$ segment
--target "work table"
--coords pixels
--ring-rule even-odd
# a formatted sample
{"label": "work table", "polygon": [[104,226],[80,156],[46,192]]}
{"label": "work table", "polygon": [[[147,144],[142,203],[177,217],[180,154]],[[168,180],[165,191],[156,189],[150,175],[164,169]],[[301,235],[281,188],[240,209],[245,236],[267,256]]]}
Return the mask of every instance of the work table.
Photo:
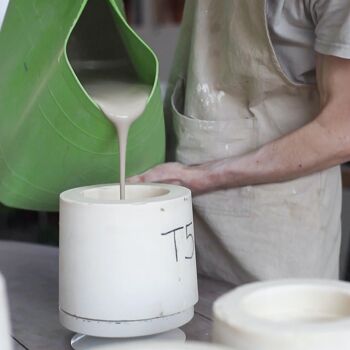
{"label": "work table", "polygon": [[[70,350],[70,341],[73,333],[63,328],[60,324],[58,318],[58,248],[30,244],[0,241],[0,271],[5,276],[9,294],[13,333],[16,350]],[[185,332],[188,340],[209,341],[212,322],[211,308],[215,299],[233,288],[232,285],[203,278],[199,278],[199,289],[200,299],[195,308],[195,316],[193,320],[182,328]]]}

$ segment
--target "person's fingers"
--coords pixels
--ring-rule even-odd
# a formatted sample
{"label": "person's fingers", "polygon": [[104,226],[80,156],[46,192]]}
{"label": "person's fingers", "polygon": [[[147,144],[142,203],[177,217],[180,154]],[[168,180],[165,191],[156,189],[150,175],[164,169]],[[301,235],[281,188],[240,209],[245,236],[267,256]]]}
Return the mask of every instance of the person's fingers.
{"label": "person's fingers", "polygon": [[176,183],[178,184],[181,183],[181,177],[179,172],[180,166],[178,163],[167,163],[165,164],[159,165],[152,169],[145,172],[145,173],[128,178],[126,182],[133,184],[133,183],[152,182]]}
{"label": "person's fingers", "polygon": [[137,176],[133,176],[126,179],[126,182],[129,184],[135,184],[144,182],[143,180],[143,176],[141,175],[135,175]]}
{"label": "person's fingers", "polygon": [[162,171],[159,171],[159,166],[139,175],[134,176],[127,178],[127,182],[131,184],[149,182],[155,182],[159,181],[160,182],[164,175]]}

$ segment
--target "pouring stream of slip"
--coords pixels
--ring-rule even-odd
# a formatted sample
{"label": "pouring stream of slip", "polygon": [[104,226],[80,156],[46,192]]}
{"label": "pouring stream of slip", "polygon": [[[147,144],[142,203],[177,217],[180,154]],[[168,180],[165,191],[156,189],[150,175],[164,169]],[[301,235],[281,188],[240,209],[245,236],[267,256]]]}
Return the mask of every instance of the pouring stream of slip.
{"label": "pouring stream of slip", "polygon": [[84,86],[91,97],[98,105],[107,118],[112,122],[116,129],[118,135],[120,160],[120,199],[125,200],[125,179],[126,157],[126,153],[128,134],[130,127],[143,113],[151,92],[152,86],[131,81],[118,81],[112,78],[100,77],[99,76],[89,80]]}

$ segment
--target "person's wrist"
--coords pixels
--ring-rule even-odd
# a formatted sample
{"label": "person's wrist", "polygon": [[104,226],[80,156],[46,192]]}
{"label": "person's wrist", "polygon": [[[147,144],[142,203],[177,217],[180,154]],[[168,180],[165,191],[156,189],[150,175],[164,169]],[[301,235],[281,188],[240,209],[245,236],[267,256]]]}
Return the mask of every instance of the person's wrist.
{"label": "person's wrist", "polygon": [[218,189],[220,185],[219,178],[214,162],[210,162],[201,165],[195,166],[195,170],[192,174],[193,177],[192,180],[194,184],[193,189],[194,187],[197,194],[202,194],[214,191]]}
{"label": "person's wrist", "polygon": [[206,171],[208,180],[211,184],[212,190],[223,190],[236,186],[232,182],[232,159],[223,159],[208,163]]}

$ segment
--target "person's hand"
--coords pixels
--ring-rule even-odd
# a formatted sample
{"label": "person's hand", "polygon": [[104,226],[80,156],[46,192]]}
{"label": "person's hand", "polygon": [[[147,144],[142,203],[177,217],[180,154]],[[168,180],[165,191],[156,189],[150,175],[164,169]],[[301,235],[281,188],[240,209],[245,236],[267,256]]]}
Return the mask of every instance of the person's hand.
{"label": "person's hand", "polygon": [[180,185],[189,188],[194,195],[204,193],[212,190],[212,186],[208,169],[205,165],[186,166],[179,163],[166,163],[157,166],[150,170],[142,174],[128,178],[127,182],[132,184],[146,182],[156,182]]}

